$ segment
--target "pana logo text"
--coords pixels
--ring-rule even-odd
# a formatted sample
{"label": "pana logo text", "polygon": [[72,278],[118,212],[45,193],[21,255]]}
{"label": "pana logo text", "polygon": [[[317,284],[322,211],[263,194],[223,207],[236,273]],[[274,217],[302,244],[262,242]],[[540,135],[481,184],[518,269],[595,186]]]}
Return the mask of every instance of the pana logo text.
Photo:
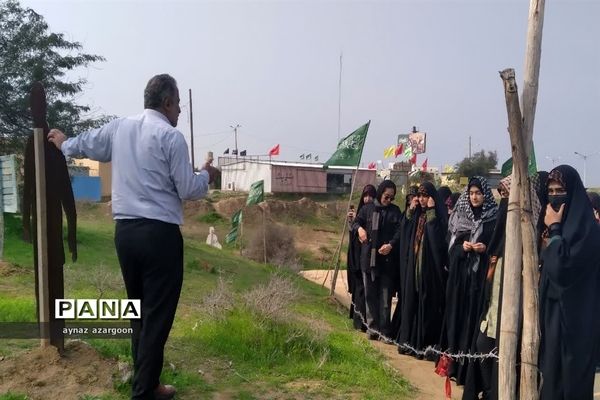
{"label": "pana logo text", "polygon": [[55,299],[55,309],[56,319],[89,319],[141,319],[141,301],[138,299]]}

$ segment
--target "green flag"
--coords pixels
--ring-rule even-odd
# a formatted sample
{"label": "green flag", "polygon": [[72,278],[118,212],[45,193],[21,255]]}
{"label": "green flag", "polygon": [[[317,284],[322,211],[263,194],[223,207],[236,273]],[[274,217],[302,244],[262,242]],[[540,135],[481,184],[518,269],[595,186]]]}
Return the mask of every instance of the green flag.
{"label": "green flag", "polygon": [[226,236],[225,238],[225,242],[228,243],[228,244],[236,241],[238,236],[238,227],[236,226],[234,226]]}
{"label": "green flag", "polygon": [[[537,173],[537,169],[535,153],[533,143],[531,151],[529,158],[528,168],[528,172],[529,176],[533,176]],[[513,160],[511,156],[502,166],[501,169],[501,173],[503,177],[511,175],[513,166]]]}
{"label": "green flag", "polygon": [[231,220],[232,228],[237,228],[242,222],[242,209],[240,209],[232,215]]}
{"label": "green flag", "polygon": [[340,141],[334,154],[324,163],[323,167],[326,168],[330,166],[351,166],[356,167],[360,162],[363,148],[365,143],[370,121],[368,122]]}
{"label": "green flag", "polygon": [[252,184],[250,188],[246,205],[252,205],[260,203],[264,200],[264,180],[260,180]]}

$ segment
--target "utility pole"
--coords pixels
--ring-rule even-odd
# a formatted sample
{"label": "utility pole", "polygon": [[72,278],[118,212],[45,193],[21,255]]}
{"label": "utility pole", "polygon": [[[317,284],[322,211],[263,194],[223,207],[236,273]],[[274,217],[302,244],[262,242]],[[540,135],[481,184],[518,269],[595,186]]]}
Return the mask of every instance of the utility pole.
{"label": "utility pole", "polygon": [[472,140],[470,135],[469,137],[469,160],[471,160],[472,156]]}
{"label": "utility pole", "polygon": [[339,79],[339,89],[338,110],[338,142],[339,144],[341,133],[341,100],[342,80],[342,61],[343,53],[340,53],[340,58]]}
{"label": "utility pole", "polygon": [[192,91],[190,87],[189,92],[189,104],[190,126],[191,148],[191,162],[193,171],[195,171],[195,166],[194,147],[194,141],[193,122],[193,118],[192,97]]}
{"label": "utility pole", "polygon": [[234,131],[235,145],[236,161],[238,158],[238,152],[237,135],[237,129],[242,126],[238,124],[234,125],[236,126],[230,126]]}
{"label": "utility pole", "polygon": [[599,154],[600,152],[597,152],[589,154],[583,154],[576,151],[575,150],[574,154],[580,156],[583,160],[583,181],[584,187],[588,188],[587,187],[586,179],[587,171],[587,165],[586,167],[588,157]]}

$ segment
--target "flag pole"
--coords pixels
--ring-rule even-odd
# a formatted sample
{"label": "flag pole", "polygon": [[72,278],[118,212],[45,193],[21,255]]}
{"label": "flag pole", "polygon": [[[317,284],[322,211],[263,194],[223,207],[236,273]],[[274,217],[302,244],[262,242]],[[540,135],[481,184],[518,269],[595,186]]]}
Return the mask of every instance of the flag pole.
{"label": "flag pole", "polygon": [[[346,229],[348,222],[347,216],[344,216],[344,222],[343,227],[341,232],[341,236],[339,244],[334,255],[334,271],[332,277],[331,283],[330,296],[334,296],[338,272],[339,271],[341,250],[343,246],[344,239],[346,235]],[[346,212],[350,207],[358,174],[360,163],[365,145],[364,141],[356,167],[354,171],[354,176],[352,180],[350,195],[348,199],[348,203],[346,208]],[[370,120],[367,126],[367,132],[370,125]],[[365,135],[365,143],[366,141],[366,133]],[[328,272],[325,279],[327,279]]]}
{"label": "flag pole", "polygon": [[239,235],[238,239],[239,239],[240,252],[240,256],[242,256],[243,250],[243,229],[244,215],[243,211],[245,207],[242,207],[240,222],[239,227]]}
{"label": "flag pole", "polygon": [[264,259],[264,263],[266,266],[267,262],[267,256],[266,237],[266,210],[267,209],[263,208],[263,241]]}

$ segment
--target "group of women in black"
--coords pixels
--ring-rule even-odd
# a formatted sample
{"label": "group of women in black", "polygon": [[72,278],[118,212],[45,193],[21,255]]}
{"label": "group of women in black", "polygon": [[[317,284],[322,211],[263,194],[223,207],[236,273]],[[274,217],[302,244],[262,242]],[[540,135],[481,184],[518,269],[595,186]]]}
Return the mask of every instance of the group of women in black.
{"label": "group of women in black", "polygon": [[[498,354],[508,199],[511,186],[510,177],[503,179],[497,188],[500,201],[496,200],[485,178],[475,175],[461,193],[451,193],[447,187],[436,188],[429,181],[408,189],[403,212],[393,202],[396,196],[396,185],[387,179],[376,188],[370,184],[364,188],[357,210],[349,213],[351,224],[348,257],[348,281],[352,299],[351,317],[355,328],[366,332],[369,338],[398,344],[398,352],[438,362],[446,361],[446,375],[464,387],[463,400],[497,399],[498,361],[497,357],[477,358],[455,356],[461,354]],[[576,170],[562,164],[549,173],[540,172],[529,178],[533,213],[538,235],[539,267],[539,315],[541,337],[538,362],[541,400],[593,399],[594,372],[600,353],[600,196],[586,191]],[[398,301],[392,316],[392,299],[395,295]]]}

